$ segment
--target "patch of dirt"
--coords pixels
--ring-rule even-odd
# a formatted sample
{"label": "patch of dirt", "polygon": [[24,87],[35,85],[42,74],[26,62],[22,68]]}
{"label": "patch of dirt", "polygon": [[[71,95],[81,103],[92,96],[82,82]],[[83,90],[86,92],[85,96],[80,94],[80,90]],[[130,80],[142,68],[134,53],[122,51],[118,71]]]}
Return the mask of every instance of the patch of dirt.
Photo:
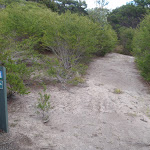
{"label": "patch of dirt", "polygon": [[[39,116],[35,113],[36,111],[35,104],[37,103],[38,93],[43,89],[32,89],[30,94],[25,96],[18,96],[8,105],[9,115],[9,125],[11,134],[20,148],[20,150],[150,150],[150,95],[148,86],[143,82],[138,70],[136,68],[133,57],[114,53],[112,53],[103,58],[97,58],[91,63],[86,76],[85,77],[86,82],[83,85],[71,88],[69,92],[64,90],[60,90],[58,87],[49,85],[47,88],[47,92],[51,95],[51,109],[49,112],[50,121],[44,124]],[[121,92],[114,92],[115,89]]]}
{"label": "patch of dirt", "polygon": [[0,132],[0,150],[19,150],[19,147],[13,138],[11,134],[7,133]]}

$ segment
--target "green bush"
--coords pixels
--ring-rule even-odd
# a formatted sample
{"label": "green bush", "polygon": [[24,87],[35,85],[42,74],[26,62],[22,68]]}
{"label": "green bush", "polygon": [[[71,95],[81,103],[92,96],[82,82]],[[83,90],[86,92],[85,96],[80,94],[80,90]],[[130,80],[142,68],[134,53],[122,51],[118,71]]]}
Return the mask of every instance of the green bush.
{"label": "green bush", "polygon": [[122,53],[126,55],[131,55],[132,53],[132,43],[135,30],[131,28],[123,27],[122,26],[119,30],[119,37],[120,43],[123,47],[123,49]]}
{"label": "green bush", "polygon": [[41,23],[43,22],[44,24],[45,15],[43,14],[47,12],[45,11],[49,11],[44,6],[37,3],[32,4],[32,2],[25,2],[23,3],[14,3],[10,5],[8,5],[6,9],[5,9],[0,12],[2,17],[0,20],[2,21],[1,24],[1,28],[2,34],[8,34],[12,36],[14,35],[15,37],[19,36],[21,38],[27,38],[31,36],[37,36],[39,37],[42,33],[42,28]]}
{"label": "green bush", "polygon": [[96,46],[97,48],[97,52],[95,54],[98,56],[103,56],[108,53],[112,51],[116,46],[118,40],[116,32],[114,31],[110,25],[106,25],[102,28],[101,26],[101,29],[97,30],[97,32],[95,33],[97,36],[96,35],[98,42]]}
{"label": "green bush", "polygon": [[148,16],[145,16],[145,18],[140,24],[135,33],[135,35],[133,39],[133,51],[136,58],[136,61],[140,70],[141,70],[141,73],[146,80],[150,81],[150,15],[146,15]]}
{"label": "green bush", "polygon": [[46,93],[46,88],[44,84],[43,87],[44,85],[44,89],[42,93],[40,91],[39,94],[39,98],[37,99],[38,101],[36,105],[37,109],[38,109],[37,113],[41,113],[42,115],[43,122],[44,121],[48,120],[46,121],[48,121],[49,116],[45,116],[45,113],[49,111],[50,107],[50,100],[49,102],[50,98],[50,95]]}
{"label": "green bush", "polygon": [[[47,49],[57,51],[56,49],[64,48],[68,51],[69,49],[73,55],[90,54],[97,51],[100,51],[100,47],[105,47],[108,45],[106,52],[110,49],[115,46],[116,40],[116,35],[112,29],[109,25],[103,28],[96,23],[94,23],[85,16],[80,16],[76,14],[71,14],[70,12],[60,15],[52,12],[44,6],[37,3],[27,2],[22,3],[16,3],[9,6],[5,10],[1,11],[2,21],[0,28],[2,32],[1,35],[6,35],[14,36],[18,38],[17,40],[25,39],[30,37],[34,37],[38,38],[40,45]],[[94,47],[98,45],[99,47]]]}
{"label": "green bush", "polygon": [[[8,5],[6,9],[0,11],[0,60],[2,65],[6,67],[7,71],[7,78],[8,88],[10,96],[14,93],[22,94],[26,94],[28,93],[28,89],[26,88],[25,83],[29,84],[27,82],[27,81],[31,81],[30,79],[31,73],[40,67],[39,63],[38,63],[40,55],[38,53],[35,49],[36,45],[38,45],[38,44],[40,40],[40,34],[41,34],[37,21],[35,24],[35,17],[32,18],[28,12],[30,8],[33,11],[32,16],[38,7],[44,10],[44,6],[36,4],[28,4],[27,2],[27,6],[23,3],[13,3],[15,4]],[[16,7],[15,9],[13,8]],[[33,23],[32,21],[33,18]],[[29,66],[31,67],[26,67]]]}
{"label": "green bush", "polygon": [[28,92],[28,91],[24,83],[23,84],[23,80],[28,79],[30,74],[30,70],[28,69],[27,68],[25,64],[24,63],[16,64],[16,61],[12,60],[9,53],[0,53],[0,56],[1,64],[6,67],[7,71],[7,83],[9,84],[8,87],[8,96],[10,96],[15,93],[23,94],[27,94]]}
{"label": "green bush", "polygon": [[66,69],[70,68],[73,64],[77,63],[83,56],[87,56],[91,54],[97,50],[95,46],[98,42],[95,35],[94,34],[94,29],[95,31],[97,27],[98,26],[87,18],[88,17],[79,16],[76,14],[72,14],[69,12],[66,13],[61,15],[57,17],[57,23],[55,20],[55,25],[52,29],[47,28],[44,35],[42,39],[42,42],[44,46],[49,48],[55,53],[59,60],[60,61],[62,62],[62,66]]}

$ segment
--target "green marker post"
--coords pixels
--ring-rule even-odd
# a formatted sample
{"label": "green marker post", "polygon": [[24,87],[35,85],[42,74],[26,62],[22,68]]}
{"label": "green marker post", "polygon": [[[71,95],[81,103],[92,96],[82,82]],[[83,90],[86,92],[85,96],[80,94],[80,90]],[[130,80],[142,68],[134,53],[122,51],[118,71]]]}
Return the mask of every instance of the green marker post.
{"label": "green marker post", "polygon": [[5,67],[0,66],[0,130],[1,130],[7,133],[8,131],[8,117],[7,102],[7,94],[6,79],[6,71]]}

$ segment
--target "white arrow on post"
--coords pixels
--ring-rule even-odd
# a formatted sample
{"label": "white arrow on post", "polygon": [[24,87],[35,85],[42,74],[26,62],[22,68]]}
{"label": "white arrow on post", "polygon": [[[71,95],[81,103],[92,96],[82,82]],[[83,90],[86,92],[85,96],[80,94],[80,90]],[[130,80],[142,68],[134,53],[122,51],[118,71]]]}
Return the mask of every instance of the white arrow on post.
{"label": "white arrow on post", "polygon": [[2,78],[2,71],[0,71],[0,78]]}

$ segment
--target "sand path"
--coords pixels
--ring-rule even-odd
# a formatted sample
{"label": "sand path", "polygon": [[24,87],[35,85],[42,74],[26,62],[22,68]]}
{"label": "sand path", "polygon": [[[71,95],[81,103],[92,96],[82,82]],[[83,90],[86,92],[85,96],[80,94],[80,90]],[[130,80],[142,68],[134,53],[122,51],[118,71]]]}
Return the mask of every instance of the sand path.
{"label": "sand path", "polygon": [[[21,150],[92,150],[150,150],[150,91],[147,85],[142,80],[137,69],[136,69],[133,57],[114,53],[112,53],[103,58],[98,58],[93,60],[90,65],[85,79],[86,82],[82,85],[70,89],[71,92],[66,91],[54,86],[47,86],[47,92],[51,94],[51,106],[52,108],[49,113],[50,118],[49,122],[43,124],[40,118],[35,113],[35,104],[37,100],[39,90],[32,90],[30,94],[26,96],[17,96],[15,101],[9,104],[9,115],[10,133],[15,137],[15,141],[18,143]],[[122,93],[117,94],[118,91]]]}

